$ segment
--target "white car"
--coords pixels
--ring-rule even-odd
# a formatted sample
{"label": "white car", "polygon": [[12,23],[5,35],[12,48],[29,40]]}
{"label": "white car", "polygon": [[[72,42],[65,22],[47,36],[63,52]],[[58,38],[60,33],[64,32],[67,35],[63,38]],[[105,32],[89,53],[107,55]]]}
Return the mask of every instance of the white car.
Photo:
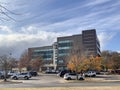
{"label": "white car", "polygon": [[85,73],[85,76],[91,77],[95,77],[96,76],[96,72],[94,71],[89,71]]}
{"label": "white car", "polygon": [[29,80],[27,79],[31,78],[31,74],[29,73],[18,73],[20,74],[15,74],[11,76],[11,78],[16,80],[18,79],[22,79]]}
{"label": "white car", "polygon": [[[77,78],[77,74],[75,73],[67,73],[64,75],[64,79],[67,80],[75,80]],[[85,79],[84,74],[78,74],[78,79],[80,80],[84,80]]]}
{"label": "white car", "polygon": [[8,74],[9,77],[17,73],[14,73],[16,72],[11,71],[9,71]]}

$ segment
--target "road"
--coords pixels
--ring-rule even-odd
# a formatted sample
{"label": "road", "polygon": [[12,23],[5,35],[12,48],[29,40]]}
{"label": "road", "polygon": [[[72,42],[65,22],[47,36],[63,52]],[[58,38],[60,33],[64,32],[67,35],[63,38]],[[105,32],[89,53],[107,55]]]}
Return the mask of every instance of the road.
{"label": "road", "polygon": [[[6,83],[0,83],[0,88],[35,88],[44,87],[42,88],[47,87],[86,87],[90,86],[92,87],[96,86],[94,87],[98,86],[96,87],[101,86],[119,86],[120,84],[120,80],[114,81],[116,80],[110,81],[106,81],[108,82],[98,80],[96,81],[91,80],[87,81],[86,80],[82,81],[72,81],[74,80],[70,81],[67,81],[62,78],[55,75],[45,74],[44,75],[36,76],[38,77],[33,77],[29,80],[12,80],[15,82],[20,82],[18,83],[9,83],[11,82],[4,84]],[[111,80],[112,78],[111,79],[109,75],[109,77],[107,76],[108,77],[104,77]],[[114,76],[113,78],[114,80],[116,76]],[[119,80],[120,75],[119,77],[117,77]]]}

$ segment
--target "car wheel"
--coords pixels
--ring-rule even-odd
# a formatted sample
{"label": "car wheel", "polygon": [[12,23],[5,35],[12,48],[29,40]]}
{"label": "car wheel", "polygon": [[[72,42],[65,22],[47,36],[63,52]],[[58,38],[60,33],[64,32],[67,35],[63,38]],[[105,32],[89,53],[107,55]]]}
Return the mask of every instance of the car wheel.
{"label": "car wheel", "polygon": [[1,76],[1,79],[4,79],[4,76]]}
{"label": "car wheel", "polygon": [[30,79],[26,76],[23,78],[26,80]]}
{"label": "car wheel", "polygon": [[15,80],[19,79],[15,76],[15,77],[12,78]]}
{"label": "car wheel", "polygon": [[80,77],[79,80],[84,80],[84,78],[82,77]]}
{"label": "car wheel", "polygon": [[97,76],[95,75],[91,76],[93,77]]}
{"label": "car wheel", "polygon": [[69,78],[68,76],[67,80],[71,80],[70,76]]}

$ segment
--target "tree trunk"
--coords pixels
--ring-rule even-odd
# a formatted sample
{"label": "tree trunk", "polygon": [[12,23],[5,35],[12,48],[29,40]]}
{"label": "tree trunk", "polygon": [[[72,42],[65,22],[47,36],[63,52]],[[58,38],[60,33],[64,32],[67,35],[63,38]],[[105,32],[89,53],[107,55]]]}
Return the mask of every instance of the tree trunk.
{"label": "tree trunk", "polygon": [[7,61],[5,59],[4,70],[4,80],[6,83],[7,79]]}
{"label": "tree trunk", "polygon": [[5,76],[4,79],[5,83],[7,80]]}
{"label": "tree trunk", "polygon": [[78,73],[76,73],[76,78],[78,81]]}
{"label": "tree trunk", "polygon": [[7,80],[7,69],[5,69],[4,78],[5,83]]}

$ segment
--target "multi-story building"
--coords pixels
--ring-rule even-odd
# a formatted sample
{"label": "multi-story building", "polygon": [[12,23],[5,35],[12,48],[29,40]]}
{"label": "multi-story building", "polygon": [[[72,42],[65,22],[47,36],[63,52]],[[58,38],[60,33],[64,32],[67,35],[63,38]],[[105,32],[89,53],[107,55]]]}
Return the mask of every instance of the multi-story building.
{"label": "multi-story building", "polygon": [[45,46],[41,47],[29,48],[28,51],[30,60],[34,60],[38,57],[42,57],[41,58],[43,61],[43,65],[41,69],[42,70],[52,69],[56,69],[56,58],[57,58],[56,54],[57,50],[56,49],[56,43],[55,43],[51,46]]}
{"label": "multi-story building", "polygon": [[68,36],[64,37],[58,37],[57,39],[58,45],[58,49],[57,64],[57,69],[61,69],[59,70],[64,69],[65,69],[67,64],[69,55],[70,55],[72,50],[74,49],[75,50],[80,51],[80,50],[82,47],[82,35],[79,34],[79,35]]}
{"label": "multi-story building", "polygon": [[58,45],[58,49],[57,64],[57,69],[65,69],[68,61],[70,59],[68,58],[71,53],[76,52],[85,56],[89,57],[90,55],[97,56],[101,56],[100,47],[99,41],[97,37],[96,30],[94,29],[90,30],[86,30],[82,31],[82,34],[75,35],[63,37],[58,37],[57,39]]}
{"label": "multi-story building", "polygon": [[85,49],[83,50],[88,52],[88,55],[92,55],[91,54],[95,56],[101,56],[100,45],[100,43],[97,37],[96,30],[94,29],[92,30],[88,30],[82,31],[82,40],[84,48]]}
{"label": "multi-story building", "polygon": [[42,47],[34,48],[29,48],[29,52],[32,52],[31,56],[31,60],[32,59],[36,58],[36,56],[42,56],[45,63],[44,64],[44,69],[59,69],[57,70],[65,69],[68,61],[68,57],[70,56],[72,50],[72,52],[74,51],[78,53],[83,54],[88,57],[89,56],[91,55],[96,56],[101,56],[100,48],[100,44],[98,39],[97,37],[96,30],[94,29],[90,29],[92,30],[86,30],[82,31],[82,34],[74,35],[70,36],[60,37],[57,38],[57,42],[56,42],[51,46]]}

